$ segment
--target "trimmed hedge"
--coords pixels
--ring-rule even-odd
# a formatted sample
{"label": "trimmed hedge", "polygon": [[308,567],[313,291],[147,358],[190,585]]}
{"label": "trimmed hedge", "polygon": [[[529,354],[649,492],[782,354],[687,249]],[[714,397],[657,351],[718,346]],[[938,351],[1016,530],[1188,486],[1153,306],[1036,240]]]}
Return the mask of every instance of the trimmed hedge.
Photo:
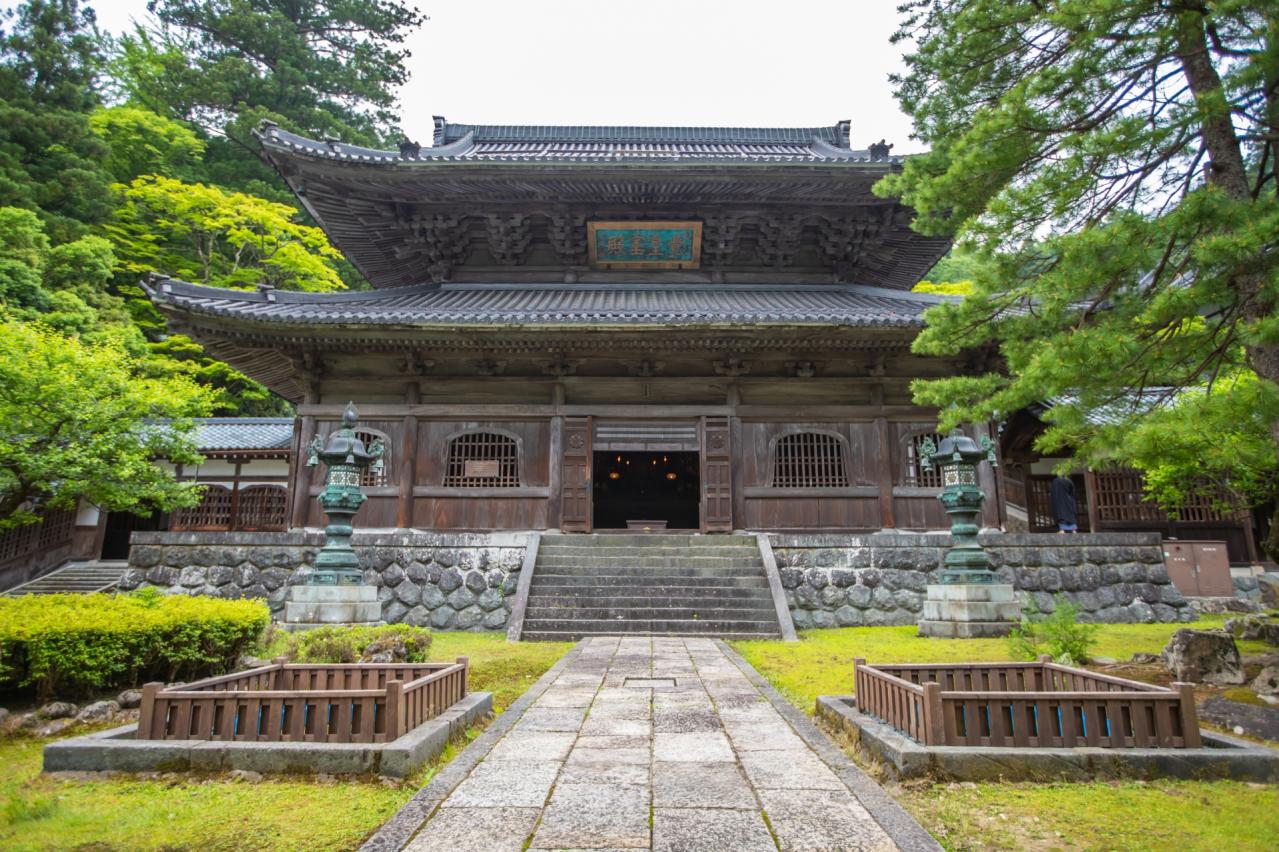
{"label": "trimmed hedge", "polygon": [[135,685],[146,680],[191,680],[232,670],[241,654],[253,648],[270,623],[269,609],[263,602],[137,593],[130,595],[92,594],[35,595],[0,599],[0,687],[34,687],[41,700],[55,693],[70,694],[105,688]]}

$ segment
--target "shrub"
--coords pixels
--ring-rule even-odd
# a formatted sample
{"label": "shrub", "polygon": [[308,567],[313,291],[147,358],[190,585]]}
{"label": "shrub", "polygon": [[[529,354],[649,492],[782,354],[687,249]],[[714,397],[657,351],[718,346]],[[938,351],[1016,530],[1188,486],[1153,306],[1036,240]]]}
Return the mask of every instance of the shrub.
{"label": "shrub", "polygon": [[292,634],[287,654],[296,662],[321,663],[358,663],[373,646],[378,646],[372,650],[391,650],[402,643],[406,657],[405,662],[419,663],[426,662],[431,643],[431,635],[428,629],[401,624],[374,627],[354,627],[334,626],[317,628]]}
{"label": "shrub", "polygon": [[195,679],[231,670],[241,654],[252,647],[270,623],[269,611],[263,602],[222,600],[204,597],[141,595],[88,594],[36,595],[0,599],[0,685],[34,686],[41,701],[56,692],[69,694],[110,687],[134,685],[141,680]]}
{"label": "shrub", "polygon": [[1024,608],[1021,621],[1013,629],[1008,641],[1013,655],[1021,659],[1034,660],[1041,654],[1048,653],[1056,662],[1068,665],[1082,665],[1088,661],[1090,648],[1095,644],[1098,625],[1078,622],[1080,608],[1063,595],[1054,596],[1054,611],[1049,614],[1043,613],[1032,596]]}

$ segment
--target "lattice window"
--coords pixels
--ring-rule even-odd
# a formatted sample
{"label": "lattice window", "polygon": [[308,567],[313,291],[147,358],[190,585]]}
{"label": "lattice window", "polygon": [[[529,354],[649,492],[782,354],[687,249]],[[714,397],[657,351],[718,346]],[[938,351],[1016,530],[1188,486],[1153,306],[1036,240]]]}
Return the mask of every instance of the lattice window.
{"label": "lattice window", "polygon": [[907,436],[903,441],[902,470],[902,479],[900,484],[913,487],[942,488],[942,473],[937,465],[930,470],[924,470],[923,465],[924,456],[922,445],[926,439],[931,439],[935,447],[940,444],[942,437],[938,432],[922,432]]}
{"label": "lattice window", "polygon": [[792,488],[848,487],[849,483],[846,464],[844,441],[838,436],[817,432],[804,432],[781,436],[775,445],[772,483],[773,487]]}
{"label": "lattice window", "polygon": [[485,432],[471,432],[456,436],[449,442],[446,469],[443,485],[447,487],[516,487],[520,485],[518,459],[518,442],[513,438],[499,433]]}
{"label": "lattice window", "polygon": [[391,447],[387,436],[381,432],[370,430],[356,429],[355,436],[364,443],[366,452],[375,440],[381,440],[383,444],[382,466],[377,472],[367,468],[361,475],[361,486],[368,487],[376,487],[388,485],[389,479],[389,472],[391,468]]}
{"label": "lattice window", "polygon": [[170,526],[172,530],[227,530],[231,528],[232,490],[222,485],[207,485],[200,503],[195,507],[179,509],[172,514]]}
{"label": "lattice window", "polygon": [[288,493],[285,487],[273,485],[254,485],[242,488],[238,493],[235,529],[246,531],[278,531],[287,529]]}
{"label": "lattice window", "polygon": [[75,512],[71,510],[58,510],[44,514],[42,522],[31,524],[26,524],[0,533],[0,563],[53,548],[70,540],[74,523]]}

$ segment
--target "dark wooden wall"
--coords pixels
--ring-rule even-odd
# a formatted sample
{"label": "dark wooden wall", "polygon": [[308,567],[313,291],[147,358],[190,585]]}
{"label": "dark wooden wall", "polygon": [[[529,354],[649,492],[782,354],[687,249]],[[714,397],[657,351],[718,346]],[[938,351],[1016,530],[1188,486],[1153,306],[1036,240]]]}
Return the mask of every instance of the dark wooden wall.
{"label": "dark wooden wall", "polygon": [[[920,417],[877,416],[868,408],[866,417],[849,416],[848,408],[828,414],[809,406],[802,422],[774,415],[725,416],[731,451],[731,528],[761,530],[871,531],[889,527],[912,530],[946,529],[949,525],[937,498],[939,489],[910,483],[905,449],[912,435],[934,431],[936,423]],[[368,499],[355,520],[362,527],[489,531],[559,528],[563,522],[560,472],[564,418],[548,410],[521,416],[508,409],[499,416],[482,419],[455,414],[414,413],[433,409],[407,404],[403,406],[373,406],[358,428],[384,435],[390,447],[385,482],[364,488]],[[519,487],[463,488],[444,486],[449,439],[466,431],[496,431],[514,438],[519,444],[520,480]],[[842,487],[786,488],[771,484],[776,441],[786,434],[815,431],[837,436],[843,442],[848,484]],[[294,525],[323,526],[323,517],[316,499],[323,485],[322,475],[295,465],[294,481],[307,498],[294,504]],[[314,433],[324,437],[337,427],[340,410],[326,405],[322,414],[303,414],[296,434],[301,459],[305,459],[305,445]],[[654,407],[654,416],[671,416],[659,407]]]}

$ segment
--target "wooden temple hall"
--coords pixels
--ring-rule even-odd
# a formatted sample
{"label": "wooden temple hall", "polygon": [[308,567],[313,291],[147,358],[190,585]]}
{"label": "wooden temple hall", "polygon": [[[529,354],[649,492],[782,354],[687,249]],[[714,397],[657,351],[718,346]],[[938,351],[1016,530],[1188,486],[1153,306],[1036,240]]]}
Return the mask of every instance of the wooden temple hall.
{"label": "wooden temple hall", "polygon": [[[934,474],[920,469],[919,445],[936,427],[935,412],[911,404],[910,380],[964,371],[965,361],[917,357],[908,350],[934,297],[909,292],[949,246],[910,231],[911,210],[870,191],[877,179],[901,167],[886,144],[852,149],[849,122],[813,128],[526,127],[454,124],[438,118],[432,145],[383,151],[303,138],[268,124],[259,133],[267,155],[310,214],[373,286],[369,291],[330,294],[212,289],[157,276],[147,292],[173,326],[297,405],[287,511],[289,528],[320,527],[320,476],[301,464],[298,448],[334,429],[348,400],[356,402],[367,437],[383,437],[389,449],[385,472],[365,483],[369,499],[356,522],[363,527],[441,530],[601,530],[633,527],[700,531],[945,529]],[[1000,526],[1005,511],[994,473],[982,471],[987,525]]]}

